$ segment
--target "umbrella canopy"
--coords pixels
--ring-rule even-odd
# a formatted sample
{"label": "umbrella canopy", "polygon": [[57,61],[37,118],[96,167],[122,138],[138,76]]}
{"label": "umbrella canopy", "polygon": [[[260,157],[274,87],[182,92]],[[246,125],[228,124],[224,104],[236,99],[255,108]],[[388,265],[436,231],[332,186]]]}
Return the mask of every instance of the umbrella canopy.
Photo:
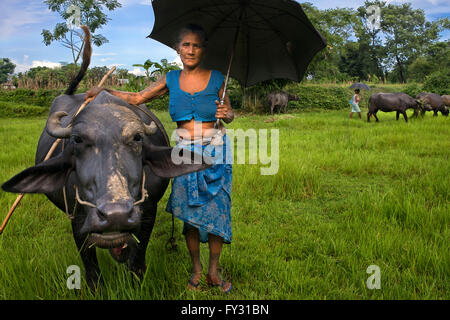
{"label": "umbrella canopy", "polygon": [[[326,46],[326,42],[308,19],[298,2],[290,0],[154,0],[152,3],[155,15],[155,22],[152,32],[148,37],[163,43],[174,48],[180,29],[190,23],[201,25],[208,35],[207,52],[203,66],[209,69],[216,69],[236,79],[245,87],[253,85],[265,80],[274,79],[288,79],[300,82],[310,62],[317,53]],[[231,56],[233,61],[229,70]]]}
{"label": "umbrella canopy", "polygon": [[349,88],[354,89],[359,89],[370,90],[370,87],[367,85],[363,83],[355,83]]}

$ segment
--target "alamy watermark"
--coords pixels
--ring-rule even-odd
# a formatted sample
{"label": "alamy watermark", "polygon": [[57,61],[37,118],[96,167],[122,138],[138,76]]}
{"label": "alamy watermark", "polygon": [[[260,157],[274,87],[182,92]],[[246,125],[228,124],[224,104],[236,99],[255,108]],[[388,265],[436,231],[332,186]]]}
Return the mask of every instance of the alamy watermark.
{"label": "alamy watermark", "polygon": [[75,5],[71,5],[67,8],[66,12],[69,16],[66,21],[66,23],[69,29],[74,29],[75,27],[79,28],[81,25],[81,11],[79,7]]}
{"label": "alamy watermark", "polygon": [[366,272],[367,274],[371,274],[367,280],[366,285],[369,290],[377,289],[381,289],[381,270],[379,266],[375,265],[371,265],[367,268]]}
{"label": "alamy watermark", "polygon": [[[373,32],[381,29],[381,7],[378,5],[371,5],[366,8],[366,12],[368,16],[366,24],[367,28]],[[403,3],[408,2],[405,0],[387,0],[384,5],[384,6],[388,6],[389,4],[396,3]]]}
{"label": "alamy watermark", "polygon": [[66,269],[66,273],[70,276],[67,279],[66,284],[68,289],[70,290],[77,289],[81,289],[81,271],[79,266],[77,265],[71,265]]}
{"label": "alamy watermark", "polygon": [[[207,164],[260,164],[266,166],[260,168],[261,175],[274,175],[278,172],[279,166],[279,129],[249,129],[245,130],[241,129],[227,129],[225,144],[214,145],[213,143],[208,144],[204,149],[201,145],[203,140],[200,139],[192,148],[189,142],[191,137],[189,131],[182,128],[178,128],[171,134],[171,140],[179,142],[176,147],[172,149],[171,160],[176,164],[201,164],[203,160]],[[202,135],[202,126],[200,122],[194,122],[194,137],[201,137]],[[209,129],[213,131],[209,134],[205,134],[208,131],[203,132],[206,136],[210,137],[217,133],[217,129]],[[185,145],[180,141],[180,137],[183,137],[182,141],[188,141]],[[218,139],[224,139],[220,135]],[[188,151],[193,151],[193,159],[192,154]]]}

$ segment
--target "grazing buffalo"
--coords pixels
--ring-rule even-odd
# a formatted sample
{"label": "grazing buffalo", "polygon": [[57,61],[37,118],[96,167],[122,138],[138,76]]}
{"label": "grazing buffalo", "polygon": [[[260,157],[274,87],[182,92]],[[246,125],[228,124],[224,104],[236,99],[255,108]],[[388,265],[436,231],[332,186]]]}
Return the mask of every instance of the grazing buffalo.
{"label": "grazing buffalo", "polygon": [[444,103],[447,108],[450,108],[450,95],[443,95],[442,98]]}
{"label": "grazing buffalo", "polygon": [[422,106],[422,109],[421,114],[424,115],[426,111],[432,111],[434,112],[434,116],[437,116],[438,112],[440,111],[442,115],[447,116],[448,116],[449,112],[449,110],[446,106],[444,100],[440,95],[434,93],[430,93],[424,92],[416,96],[416,97],[420,102]]}
{"label": "grazing buffalo", "polygon": [[287,106],[289,101],[298,101],[299,99],[297,95],[291,94],[284,92],[274,92],[269,94],[267,98],[270,104],[271,115],[272,114],[273,115],[275,107],[279,105],[279,112],[280,114],[282,108],[284,108],[284,113],[288,112],[287,111]]}
{"label": "grazing buffalo", "polygon": [[378,123],[379,120],[375,114],[380,110],[384,112],[389,112],[396,111],[396,120],[398,120],[400,114],[403,114],[405,121],[408,122],[408,118],[406,112],[406,110],[411,108],[415,110],[416,113],[420,107],[418,101],[412,98],[408,95],[404,93],[374,93],[369,99],[369,110],[367,114],[367,119],[370,123],[370,117],[373,115]]}
{"label": "grazing buffalo", "polygon": [[[86,50],[90,50],[90,45],[86,45],[81,74],[69,87],[68,91],[54,100],[46,127],[39,140],[35,159],[36,165],[21,172],[3,184],[2,189],[9,192],[24,193],[43,193],[60,209],[68,214],[71,219],[73,235],[84,265],[86,280],[91,290],[102,282],[96,254],[96,247],[108,249],[115,260],[119,262],[128,262],[128,268],[142,278],[146,270],[145,257],[146,248],[155,222],[158,202],[165,192],[171,177],[207,168],[206,163],[192,164],[175,164],[172,160],[172,152],[166,132],[157,117],[143,106],[132,106],[122,100],[103,91],[91,102],[71,121],[75,113],[83,102],[85,94],[73,94],[87,67],[85,60],[90,60],[90,54],[86,57]],[[52,156],[44,161],[47,153],[57,138],[62,139]]]}

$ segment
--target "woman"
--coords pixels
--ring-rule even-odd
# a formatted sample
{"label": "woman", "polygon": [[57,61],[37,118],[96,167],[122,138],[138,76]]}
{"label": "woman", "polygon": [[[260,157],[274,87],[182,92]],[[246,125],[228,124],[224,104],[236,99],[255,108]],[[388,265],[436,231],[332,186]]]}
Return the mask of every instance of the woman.
{"label": "woman", "polygon": [[360,98],[359,95],[360,91],[359,89],[355,89],[355,94],[350,101],[350,103],[352,107],[350,115],[350,117],[351,119],[354,112],[355,112],[359,114],[359,118],[362,119],[361,115],[361,111],[359,107]]}
{"label": "woman", "polygon": [[193,150],[200,148],[205,153],[215,157],[215,165],[205,170],[173,178],[172,190],[166,210],[184,221],[183,232],[193,265],[192,275],[188,283],[188,289],[197,289],[202,275],[202,267],[200,261],[200,242],[208,242],[210,252],[209,267],[206,281],[208,285],[220,287],[224,292],[229,292],[232,287],[231,283],[221,279],[218,272],[220,254],[223,243],[231,243],[231,188],[232,166],[229,160],[230,153],[228,135],[223,135],[223,145],[219,148],[211,147],[210,140],[217,131],[214,127],[217,119],[221,119],[228,124],[235,118],[227,94],[223,104],[218,103],[224,88],[224,76],[216,70],[208,70],[201,67],[202,60],[205,56],[207,37],[202,28],[196,25],[188,25],[180,31],[177,43],[175,47],[183,64],[183,70],[172,71],[142,91],[137,93],[116,91],[103,88],[94,88],[86,93],[86,99],[98,94],[103,89],[131,104],[138,105],[152,100],[169,92],[169,112],[173,121],[177,121],[177,145]]}

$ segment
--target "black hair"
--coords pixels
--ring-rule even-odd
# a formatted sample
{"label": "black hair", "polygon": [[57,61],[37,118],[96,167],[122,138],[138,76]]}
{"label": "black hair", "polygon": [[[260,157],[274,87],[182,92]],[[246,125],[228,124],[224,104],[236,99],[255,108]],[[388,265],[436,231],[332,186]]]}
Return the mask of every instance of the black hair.
{"label": "black hair", "polygon": [[355,93],[358,93],[356,94],[360,93],[360,89],[355,89]]}
{"label": "black hair", "polygon": [[200,38],[203,47],[206,47],[208,39],[205,31],[200,25],[194,24],[188,24],[182,28],[179,32],[177,37],[176,42],[174,45],[175,49],[177,49],[181,42],[183,37],[187,34],[190,33],[196,34]]}

